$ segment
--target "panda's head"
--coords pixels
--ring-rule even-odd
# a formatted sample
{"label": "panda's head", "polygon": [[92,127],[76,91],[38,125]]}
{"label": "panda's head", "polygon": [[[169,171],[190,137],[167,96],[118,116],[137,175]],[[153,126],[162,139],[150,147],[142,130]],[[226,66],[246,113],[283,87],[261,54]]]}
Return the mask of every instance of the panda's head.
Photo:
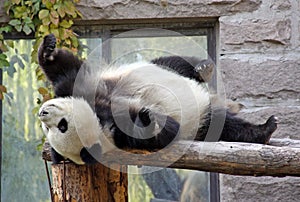
{"label": "panda's head", "polygon": [[[104,131],[100,125],[96,115],[87,102],[84,99],[68,97],[70,98],[58,98],[50,100],[44,103],[40,109],[38,116],[42,123],[43,130],[50,144],[54,150],[64,157],[69,159],[78,164],[84,164],[85,162],[81,155],[83,149],[95,148],[94,145],[99,145],[101,149],[101,141],[104,135]],[[96,151],[92,156],[97,156],[96,159],[98,158],[102,151]]]}

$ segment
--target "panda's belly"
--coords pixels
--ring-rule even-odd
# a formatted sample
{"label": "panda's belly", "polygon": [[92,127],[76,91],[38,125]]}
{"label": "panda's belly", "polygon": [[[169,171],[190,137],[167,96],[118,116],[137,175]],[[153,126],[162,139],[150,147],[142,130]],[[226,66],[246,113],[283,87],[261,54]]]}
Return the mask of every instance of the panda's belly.
{"label": "panda's belly", "polygon": [[144,64],[144,65],[127,74],[121,83],[121,86],[126,88],[134,99],[139,101],[140,106],[148,107],[148,108],[159,113],[163,113],[172,117],[181,124],[181,134],[187,136],[195,134],[200,126],[204,123],[204,119],[209,103],[209,96],[207,90],[197,82],[163,69],[152,64]]}

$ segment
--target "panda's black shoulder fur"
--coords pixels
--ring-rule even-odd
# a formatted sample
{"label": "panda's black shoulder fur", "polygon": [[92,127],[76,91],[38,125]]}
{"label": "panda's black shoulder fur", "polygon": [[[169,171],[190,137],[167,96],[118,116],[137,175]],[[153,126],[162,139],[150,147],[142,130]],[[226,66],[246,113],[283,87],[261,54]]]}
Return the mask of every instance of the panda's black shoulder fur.
{"label": "panda's black shoulder fur", "polygon": [[[53,84],[56,96],[61,97],[72,96],[74,82],[78,72],[81,67],[83,62],[71,53],[65,50],[55,48],[55,38],[52,34],[45,37],[43,42],[39,49],[38,57],[40,65],[48,79]],[[114,122],[114,117],[112,117],[111,110],[109,106],[110,100],[99,92],[97,92],[101,102],[96,103],[95,110],[98,117],[103,123],[110,122],[115,142],[118,147],[141,148],[149,149],[156,148],[161,148],[167,145],[175,138],[180,126],[173,118],[163,114],[156,115],[156,117],[166,117],[161,119],[167,120],[161,131],[157,136],[159,138],[141,139],[134,138],[126,134],[118,128]],[[277,120],[273,115],[263,125],[258,125],[252,124],[242,119],[236,117],[229,113],[226,113],[224,127],[219,140],[244,142],[267,143],[277,127]],[[206,81],[207,78],[210,78],[212,70],[211,61],[207,60],[201,60],[190,57],[168,56],[170,57],[163,57],[150,61],[154,64],[168,70],[173,71],[182,76],[201,82]],[[134,108],[129,111],[131,118],[135,124],[142,126],[148,126],[153,114],[149,109],[141,108]],[[209,114],[213,117],[207,117],[206,124],[199,129],[198,140],[204,140],[208,129],[209,125],[211,119],[218,119],[219,113],[217,109],[214,113]],[[142,130],[137,133],[145,133],[146,131]],[[130,131],[134,133],[137,131]]]}
{"label": "panda's black shoulder fur", "polygon": [[188,78],[193,79],[199,82],[208,82],[211,78],[214,67],[214,62],[210,59],[200,59],[195,57],[179,56],[163,56],[165,57],[161,57],[151,60],[151,63],[156,64],[162,67],[163,68],[176,72],[176,73]]}

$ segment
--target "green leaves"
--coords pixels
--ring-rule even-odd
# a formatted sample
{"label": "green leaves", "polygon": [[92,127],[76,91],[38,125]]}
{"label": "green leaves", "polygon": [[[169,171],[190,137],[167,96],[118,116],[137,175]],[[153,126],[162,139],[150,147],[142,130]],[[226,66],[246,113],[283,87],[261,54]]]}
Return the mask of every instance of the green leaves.
{"label": "green leaves", "polygon": [[20,0],[11,0],[13,4],[14,2],[14,4],[18,4],[22,1]]}
{"label": "green leaves", "polygon": [[[37,63],[37,56],[39,44],[41,43],[43,37],[48,34],[53,33],[57,38],[57,43],[58,47],[65,47],[76,52],[79,45],[78,40],[71,29],[73,23],[73,19],[82,16],[75,6],[75,2],[79,2],[72,0],[5,0],[5,6],[6,12],[11,19],[7,25],[0,27],[0,50],[3,52],[7,51],[9,47],[14,48],[12,41],[4,41],[2,33],[5,32],[9,32],[13,29],[18,32],[22,32],[28,35],[35,32],[36,40],[34,48],[31,52],[31,62]],[[0,55],[0,68],[4,67],[8,74],[12,77],[17,68],[25,68],[24,61],[28,62],[29,60],[28,56],[13,56],[8,63],[5,53]],[[36,71],[37,79],[40,80],[45,80],[45,77],[41,71]]]}
{"label": "green leaves", "polygon": [[[35,32],[35,27],[33,21],[34,20],[37,7],[39,8],[38,4],[28,3],[30,2],[26,1],[25,5],[14,5],[15,4],[19,4],[18,1],[12,1],[11,3],[12,5],[8,6],[8,8],[7,12],[9,13],[13,13],[14,14],[9,16],[13,19],[11,20],[10,20],[8,24],[12,26],[15,30],[19,32],[23,32],[27,35],[31,34],[34,30]],[[30,12],[32,9],[34,13],[30,13]],[[26,6],[27,4],[28,6],[28,7]],[[27,8],[30,7],[30,9]]]}
{"label": "green leaves", "polygon": [[7,46],[11,48],[14,48],[14,44],[13,40],[7,40],[5,41]]}
{"label": "green leaves", "polygon": [[73,25],[73,21],[72,20],[66,21],[68,20],[63,20],[60,24],[61,27],[65,28],[69,28]]}
{"label": "green leaves", "polygon": [[49,10],[45,9],[41,9],[43,10],[40,10],[38,16],[40,20],[41,18],[41,20],[49,16]]}
{"label": "green leaves", "polygon": [[8,24],[13,26],[20,25],[22,24],[20,20],[16,19],[14,19],[10,21],[9,22]]}
{"label": "green leaves", "polygon": [[52,10],[50,14],[50,21],[56,26],[60,25],[59,24],[59,16],[57,12]]}
{"label": "green leaves", "polygon": [[82,16],[76,8],[72,0],[42,0],[43,9],[38,12],[38,17],[41,22],[38,26],[38,32],[39,36],[44,36],[50,33],[54,34],[58,40],[58,48],[63,46],[68,48],[72,50],[76,50],[78,46],[78,42],[77,38],[70,29],[73,24],[73,20],[72,19],[78,16]]}
{"label": "green leaves", "polygon": [[65,9],[65,7],[63,6],[58,6],[57,9],[57,11],[60,17],[63,18],[64,18],[66,14]]}
{"label": "green leaves", "polygon": [[14,19],[15,18],[19,19],[25,17],[23,18],[27,17],[28,14],[27,13],[28,11],[26,6],[17,6],[13,11],[14,15]]}
{"label": "green leaves", "polygon": [[12,25],[19,33],[22,29],[22,22],[20,20],[16,19],[12,20],[7,24]]}
{"label": "green leaves", "polygon": [[47,25],[40,25],[39,27],[39,31],[43,33],[45,33],[45,35],[49,33],[49,26]]}
{"label": "green leaves", "polygon": [[7,56],[5,54],[1,53],[0,56],[0,68],[6,67],[10,66],[10,64],[7,60]]}

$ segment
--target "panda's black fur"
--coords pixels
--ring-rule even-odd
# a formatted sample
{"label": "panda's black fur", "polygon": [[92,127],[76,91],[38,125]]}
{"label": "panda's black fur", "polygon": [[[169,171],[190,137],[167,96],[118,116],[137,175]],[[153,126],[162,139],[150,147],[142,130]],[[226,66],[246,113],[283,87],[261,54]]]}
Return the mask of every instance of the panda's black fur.
{"label": "panda's black fur", "polygon": [[[148,64],[142,64],[143,70],[129,67],[129,72],[122,72],[120,68],[116,68],[108,73],[98,74],[94,72],[89,72],[89,67],[70,52],[56,48],[56,38],[52,35],[47,35],[39,48],[38,57],[39,63],[49,81],[53,84],[56,98],[45,103],[41,108],[39,114],[43,127],[48,139],[59,138],[73,129],[71,124],[64,114],[64,105],[71,100],[83,99],[77,107],[88,105],[92,108],[98,119],[99,129],[96,123],[93,127],[94,136],[104,135],[111,137],[115,145],[119,148],[152,149],[162,149],[176,138],[178,133],[187,131],[196,134],[194,140],[205,140],[211,119],[217,120],[222,119],[223,108],[215,108],[211,107],[209,95],[202,83],[210,79],[212,72],[212,63],[207,60],[201,60],[194,58],[173,56],[154,59]],[[200,114],[191,114],[192,110],[186,112],[190,120],[179,120],[168,107],[162,104],[175,105],[172,99],[164,100],[162,93],[154,96],[157,89],[149,87],[149,82],[157,77],[161,79],[178,78],[178,82],[187,83],[196,96],[199,104],[194,112]],[[265,124],[255,125],[245,121],[226,111],[225,120],[219,140],[228,141],[261,143],[266,144],[277,127],[277,119],[272,115]],[[76,150],[74,154],[66,155],[64,149],[52,149],[52,162],[57,163],[63,159],[68,158],[78,164],[89,163],[95,163],[97,158],[101,158],[102,140],[93,142],[89,140],[80,146],[80,152]],[[80,68],[84,68],[84,78],[79,78],[80,84],[74,96],[74,84]],[[68,143],[60,140],[60,143],[49,142],[53,148],[73,147]],[[90,97],[89,86],[95,86],[95,77],[97,82],[93,98],[96,99],[92,102],[85,97]],[[197,128],[188,128],[189,123],[197,120]],[[117,103],[117,114],[112,112],[112,102]],[[132,97],[131,87],[140,94],[136,97]],[[179,86],[178,91],[180,95],[185,95],[184,89],[180,90],[180,84],[174,83]],[[99,150],[97,157],[90,155],[90,151],[94,152]],[[124,102],[129,103],[129,108],[123,107]],[[166,81],[168,87],[172,87],[171,83]],[[94,115],[86,115],[94,120]],[[52,119],[51,115],[57,116],[61,116]],[[187,107],[189,107],[193,108],[194,104]],[[121,128],[119,123],[124,124]],[[137,85],[142,86],[140,90]],[[180,124],[182,121],[185,125]]]}

